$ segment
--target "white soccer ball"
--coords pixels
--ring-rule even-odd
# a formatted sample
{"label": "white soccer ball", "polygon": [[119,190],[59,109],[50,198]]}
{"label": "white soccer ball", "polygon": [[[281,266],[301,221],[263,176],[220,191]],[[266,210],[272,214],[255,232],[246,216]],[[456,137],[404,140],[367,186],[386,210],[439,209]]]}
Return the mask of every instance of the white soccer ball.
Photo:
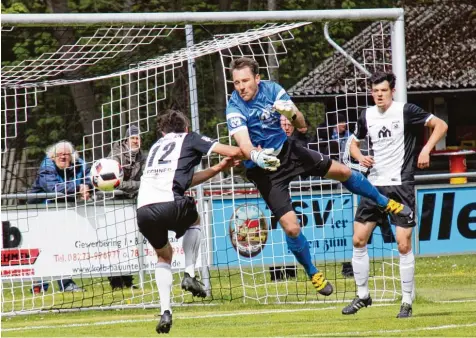
{"label": "white soccer ball", "polygon": [[93,165],[90,173],[92,184],[98,189],[102,191],[112,191],[120,185],[123,179],[123,171],[121,166],[116,160],[105,158],[96,161]]}

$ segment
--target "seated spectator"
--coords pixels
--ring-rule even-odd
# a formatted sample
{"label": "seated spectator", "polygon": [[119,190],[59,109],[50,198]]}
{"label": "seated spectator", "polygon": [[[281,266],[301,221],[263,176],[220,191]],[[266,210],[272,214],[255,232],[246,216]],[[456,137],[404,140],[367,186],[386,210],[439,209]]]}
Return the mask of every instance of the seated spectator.
{"label": "seated spectator", "polygon": [[[126,131],[125,140],[116,142],[112,145],[112,150],[108,157],[118,161],[122,166],[124,174],[123,180],[121,184],[117,189],[122,190],[125,194],[125,198],[133,198],[137,193],[140,186],[140,181],[145,164],[146,158],[140,149],[141,145],[140,131],[138,127],[132,124]],[[124,275],[122,276],[114,276],[108,277],[109,283],[112,289],[128,287],[137,288],[137,286],[133,285],[133,276],[129,275]]]}
{"label": "seated spectator", "polygon": [[[64,194],[66,201],[70,201],[75,202],[79,196],[79,200],[88,200],[90,197],[90,191],[92,187],[89,176],[89,168],[83,160],[81,159],[71,143],[67,141],[61,141],[49,147],[46,151],[46,156],[41,163],[39,169],[36,179],[29,193],[49,193],[51,192]],[[58,280],[59,291],[65,291],[80,292],[84,290],[77,286],[72,279]],[[48,200],[44,198],[29,200],[29,203],[43,203]],[[57,201],[64,199],[56,197]]]}

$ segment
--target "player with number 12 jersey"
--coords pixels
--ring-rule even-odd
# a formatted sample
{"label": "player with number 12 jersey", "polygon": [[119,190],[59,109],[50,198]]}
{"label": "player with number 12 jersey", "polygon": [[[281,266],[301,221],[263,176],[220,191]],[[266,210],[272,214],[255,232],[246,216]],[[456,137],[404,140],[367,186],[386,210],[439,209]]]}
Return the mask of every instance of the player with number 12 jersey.
{"label": "player with number 12 jersey", "polygon": [[[183,236],[182,244],[185,256],[185,270],[181,285],[182,289],[189,291],[195,296],[206,297],[206,291],[195,276],[195,266],[197,259],[201,237],[200,220],[195,201],[191,196],[186,196],[185,192],[191,187],[200,184],[224,170],[239,163],[233,158],[242,157],[242,153],[238,147],[224,145],[189,130],[190,123],[187,117],[179,111],[169,110],[158,116],[157,128],[163,136],[152,147],[149,153],[141,181],[138,198],[137,220],[139,230],[154,248],[158,258],[155,271],[155,277],[160,296],[161,316],[156,328],[157,333],[168,333],[172,325],[172,310],[170,304],[170,296],[173,279],[171,269],[173,251],[169,241],[168,231],[173,231],[177,240]],[[209,155],[213,152],[225,156],[221,162],[205,170],[194,173],[194,169],[200,162],[204,155]]]}

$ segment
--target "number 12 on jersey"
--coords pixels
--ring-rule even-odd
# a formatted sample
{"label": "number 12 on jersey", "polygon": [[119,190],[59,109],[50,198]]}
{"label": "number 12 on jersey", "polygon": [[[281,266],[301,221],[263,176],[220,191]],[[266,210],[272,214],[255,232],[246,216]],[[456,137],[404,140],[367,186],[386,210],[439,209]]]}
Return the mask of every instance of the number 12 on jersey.
{"label": "number 12 on jersey", "polygon": [[[176,147],[176,143],[175,141],[171,141],[169,142],[164,142],[159,144],[153,149],[151,154],[149,155],[149,159],[147,165],[147,167],[152,167],[155,163],[158,165],[171,163],[171,160],[167,159]],[[156,157],[158,157],[157,161]]]}

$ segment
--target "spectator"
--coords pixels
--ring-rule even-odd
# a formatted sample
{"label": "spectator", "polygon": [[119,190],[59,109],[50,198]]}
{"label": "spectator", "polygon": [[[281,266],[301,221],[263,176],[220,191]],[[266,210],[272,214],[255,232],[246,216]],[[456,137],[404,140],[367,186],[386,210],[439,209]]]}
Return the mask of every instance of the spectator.
{"label": "spectator", "polygon": [[[120,163],[123,169],[124,177],[122,182],[118,189],[124,191],[126,198],[133,198],[137,193],[140,186],[140,181],[145,163],[146,159],[140,149],[141,145],[140,131],[138,127],[132,124],[126,131],[125,140],[116,142],[112,145],[112,150],[108,157],[113,159]],[[112,289],[128,287],[137,288],[137,286],[133,285],[133,276],[129,275],[122,275],[108,277],[109,283]]]}
{"label": "spectator", "polygon": [[[53,192],[66,195],[66,201],[76,201],[76,195],[78,194],[81,200],[88,200],[90,197],[91,182],[89,176],[89,168],[74,149],[73,145],[67,141],[61,141],[49,147],[46,151],[46,156],[41,163],[36,179],[29,193],[46,193]],[[41,197],[40,199],[30,200],[29,203],[42,203],[47,200]]]}
{"label": "spectator", "polygon": [[139,135],[140,131],[138,127],[132,124],[127,130],[123,141],[114,142],[111,153],[107,156],[113,159],[120,163],[123,169],[124,177],[122,182],[118,189],[119,189],[126,193],[128,198],[134,197],[137,193],[140,186],[140,181],[145,163],[146,159],[141,150],[141,139]]}
{"label": "spectator", "polygon": [[280,117],[280,121],[281,127],[285,132],[287,137],[291,137],[295,130],[295,128],[291,123],[285,116],[281,115]]}
{"label": "spectator", "polygon": [[346,141],[350,134],[348,130],[347,122],[346,118],[343,113],[342,115],[340,112],[337,116],[337,122],[336,120],[337,125],[333,130],[332,137],[330,138],[336,140],[340,140],[339,141],[343,139]]}
{"label": "spectator", "polygon": [[345,115],[340,113],[337,116],[337,120],[336,122],[337,126],[333,128],[333,131],[331,136],[331,140],[333,140],[337,141],[339,149],[339,161],[342,162],[346,144],[348,139],[350,135]]}
{"label": "spectator", "polygon": [[[311,141],[307,134],[308,128],[310,125],[309,119],[305,118],[306,127],[300,128],[295,128],[285,116],[281,115],[280,118],[281,127],[285,132],[289,140],[294,140],[296,144],[308,149],[308,143]],[[277,281],[284,280],[296,277],[296,266],[284,266],[284,270],[282,266],[271,266],[269,270],[271,278],[271,281]],[[300,175],[293,180],[305,179],[309,176],[304,175]],[[296,190],[300,191],[304,190],[301,186]]]}
{"label": "spectator", "polygon": [[285,116],[281,115],[280,119],[281,127],[285,132],[288,137],[294,140],[298,144],[304,147],[304,148],[308,148],[308,144],[312,138],[308,135],[308,131],[310,124],[309,120],[306,117],[305,120],[306,126],[302,128],[295,128],[289,121]]}
{"label": "spectator", "polygon": [[[60,141],[46,149],[46,156],[41,163],[39,169],[36,179],[29,193],[60,193],[66,195],[65,200],[75,202],[78,194],[80,200],[88,200],[90,197],[90,190],[92,187],[89,176],[89,168],[83,160],[81,159],[71,143],[67,141]],[[58,280],[59,291],[63,291],[80,292],[84,291],[82,288],[78,287],[72,279]],[[29,203],[44,203],[48,199],[42,198],[38,199],[30,200]]]}

